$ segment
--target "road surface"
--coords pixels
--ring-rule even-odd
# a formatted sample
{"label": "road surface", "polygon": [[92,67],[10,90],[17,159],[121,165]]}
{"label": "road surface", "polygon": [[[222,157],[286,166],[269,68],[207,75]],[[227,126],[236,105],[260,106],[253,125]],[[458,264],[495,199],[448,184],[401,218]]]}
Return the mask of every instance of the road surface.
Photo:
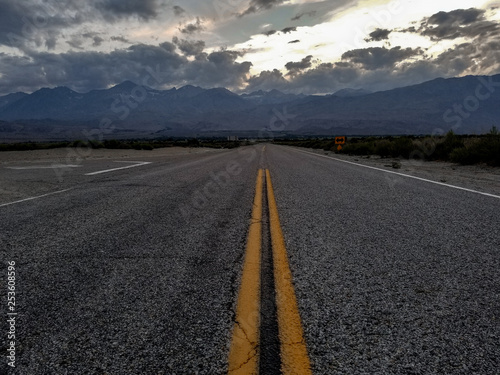
{"label": "road surface", "polygon": [[[2,302],[1,353],[8,352],[7,262],[15,262],[15,368],[10,367],[3,353],[0,373],[24,374],[227,374],[241,289],[256,196],[258,176],[262,176],[262,237],[258,243],[263,256],[259,305],[272,312],[259,320],[279,320],[281,312],[269,290],[281,284],[266,257],[274,249],[268,190],[271,180],[288,264],[309,366],[314,374],[493,374],[500,368],[500,198],[344,162],[292,148],[272,145],[258,145],[232,150],[139,160],[88,160],[58,172],[38,164],[32,168],[2,169],[1,184],[22,184],[23,197],[13,200],[0,194],[0,239]],[[272,327],[258,332],[257,340],[272,342],[267,335],[277,335]],[[269,364],[269,374],[280,370],[279,348],[274,356],[279,365]]]}

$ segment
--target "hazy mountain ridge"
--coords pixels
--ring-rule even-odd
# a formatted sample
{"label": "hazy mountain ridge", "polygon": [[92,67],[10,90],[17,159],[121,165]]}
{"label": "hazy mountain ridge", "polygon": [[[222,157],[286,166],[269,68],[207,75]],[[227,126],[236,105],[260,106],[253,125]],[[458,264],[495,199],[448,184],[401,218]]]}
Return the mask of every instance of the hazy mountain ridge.
{"label": "hazy mountain ridge", "polygon": [[362,89],[356,89],[347,88],[337,91],[333,94],[332,95],[340,97],[355,97],[367,95],[372,93],[373,92],[368,90]]}
{"label": "hazy mountain ridge", "polygon": [[288,94],[275,90],[267,92],[261,91],[238,95],[224,88],[206,89],[189,85],[168,90],[157,90],[127,81],[108,89],[79,93],[65,87],[43,88],[31,94],[15,93],[0,97],[0,132],[4,135],[30,136],[39,132],[64,138],[67,128],[73,131],[98,127],[102,119],[112,120],[116,135],[120,132],[179,136],[212,135],[216,132],[230,132],[234,133],[266,129],[275,133],[323,135],[348,134],[410,134],[431,133],[437,129],[448,130],[452,128],[457,132],[468,133],[484,132],[500,122],[500,75],[492,76],[471,76],[447,79],[441,78],[411,86],[373,93],[357,89],[344,89],[326,96],[311,96]]}

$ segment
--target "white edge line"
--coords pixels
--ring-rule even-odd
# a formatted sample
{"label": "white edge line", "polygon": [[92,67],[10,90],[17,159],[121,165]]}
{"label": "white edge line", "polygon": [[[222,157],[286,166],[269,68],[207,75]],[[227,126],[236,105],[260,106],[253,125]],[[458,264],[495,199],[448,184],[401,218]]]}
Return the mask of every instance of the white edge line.
{"label": "white edge line", "polygon": [[81,165],[61,164],[51,164],[53,165],[43,166],[23,166],[5,167],[6,169],[17,170],[22,170],[39,169],[43,169],[62,168],[76,168],[81,167]]}
{"label": "white edge line", "polygon": [[52,195],[59,194],[73,189],[70,189],[72,188],[68,189],[67,189],[49,193],[38,196],[27,198],[20,200],[3,204],[0,204],[0,207],[2,207],[19,203],[23,202],[37,199],[45,197]]}
{"label": "white edge line", "polygon": [[296,151],[320,157],[322,157],[350,164],[380,171],[384,172],[398,175],[423,181],[439,185],[457,189],[495,198],[500,199],[500,196],[488,193],[478,191],[471,189],[461,187],[444,183],[426,179],[424,178],[414,176],[392,171],[385,170],[380,168],[374,167],[352,162],[324,155],[320,155],[312,152],[295,149]]}
{"label": "white edge line", "polygon": [[149,164],[152,162],[136,161],[122,160],[120,161],[115,161],[113,162],[120,163],[130,163],[145,164]]}
{"label": "white edge line", "polygon": [[[115,168],[111,169],[104,170],[88,173],[84,175],[89,176],[100,174],[125,169],[136,167],[144,165],[151,164],[151,162],[132,162],[138,164],[133,164],[128,166]],[[125,161],[118,161],[121,162],[127,162]]]}

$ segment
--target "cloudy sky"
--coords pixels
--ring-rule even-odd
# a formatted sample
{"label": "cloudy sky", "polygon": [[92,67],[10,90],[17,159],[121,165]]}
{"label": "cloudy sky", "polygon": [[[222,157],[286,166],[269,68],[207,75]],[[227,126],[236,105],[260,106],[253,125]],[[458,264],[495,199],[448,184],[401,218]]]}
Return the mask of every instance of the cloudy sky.
{"label": "cloudy sky", "polygon": [[226,87],[236,92],[278,89],[285,92],[316,94],[331,93],[343,88],[363,88],[374,91],[413,84],[439,77],[500,73],[500,1],[458,0],[205,0],[0,0],[0,95],[19,91],[32,92],[42,87],[66,86],[80,92],[111,87],[126,80],[163,89],[191,84],[203,87]]}

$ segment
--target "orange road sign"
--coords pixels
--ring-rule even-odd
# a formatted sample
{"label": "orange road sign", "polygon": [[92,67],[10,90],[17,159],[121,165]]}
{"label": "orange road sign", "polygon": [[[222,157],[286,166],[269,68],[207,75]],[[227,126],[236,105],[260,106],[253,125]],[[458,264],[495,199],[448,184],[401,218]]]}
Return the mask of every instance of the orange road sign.
{"label": "orange road sign", "polygon": [[338,145],[337,150],[340,151],[342,150],[342,146],[340,145]]}
{"label": "orange road sign", "polygon": [[345,136],[341,136],[339,137],[335,137],[335,144],[340,145],[342,145],[346,143],[346,138]]}

